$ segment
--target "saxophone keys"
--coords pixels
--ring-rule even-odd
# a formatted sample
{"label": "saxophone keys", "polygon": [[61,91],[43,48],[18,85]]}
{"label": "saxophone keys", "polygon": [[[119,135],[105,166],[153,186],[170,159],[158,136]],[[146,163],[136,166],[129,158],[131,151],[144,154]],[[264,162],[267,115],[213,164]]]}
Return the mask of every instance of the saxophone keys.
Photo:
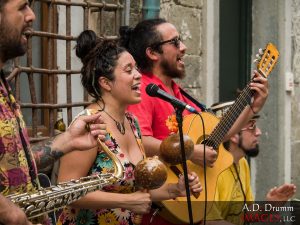
{"label": "saxophone keys", "polygon": [[51,207],[52,209],[55,204],[54,201],[51,200],[51,202],[50,200],[46,207],[47,210],[51,209]]}
{"label": "saxophone keys", "polygon": [[60,204],[64,201],[61,199],[57,199],[56,201],[56,205],[62,205]]}
{"label": "saxophone keys", "polygon": [[45,207],[46,203],[45,205],[45,202],[41,202],[37,204],[37,208],[39,209],[43,209],[41,208]]}
{"label": "saxophone keys", "polygon": [[33,205],[28,205],[30,206],[26,207],[25,211],[26,215],[27,213],[30,214],[35,208],[35,206]]}

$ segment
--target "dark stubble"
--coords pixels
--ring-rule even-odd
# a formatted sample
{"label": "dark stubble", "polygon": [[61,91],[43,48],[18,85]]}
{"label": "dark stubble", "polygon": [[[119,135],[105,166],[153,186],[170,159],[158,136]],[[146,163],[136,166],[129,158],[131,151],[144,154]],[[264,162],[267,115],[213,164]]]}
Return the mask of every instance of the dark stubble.
{"label": "dark stubble", "polygon": [[163,60],[162,60],[160,65],[164,74],[172,78],[176,78],[183,79],[185,76],[185,70],[181,70],[183,71],[177,69],[176,65],[171,65],[167,60],[163,58]]}
{"label": "dark stubble", "polygon": [[240,148],[241,148],[248,157],[256,157],[259,153],[259,145],[257,144],[254,148],[250,149],[245,148],[242,143],[242,137],[240,136],[238,145],[239,147]]}
{"label": "dark stubble", "polygon": [[27,46],[26,45],[21,43],[21,35],[22,35],[18,30],[13,27],[15,26],[10,24],[6,21],[5,17],[6,18],[5,14],[1,13],[0,32],[0,53],[1,61],[4,62],[8,60],[25,54]]}

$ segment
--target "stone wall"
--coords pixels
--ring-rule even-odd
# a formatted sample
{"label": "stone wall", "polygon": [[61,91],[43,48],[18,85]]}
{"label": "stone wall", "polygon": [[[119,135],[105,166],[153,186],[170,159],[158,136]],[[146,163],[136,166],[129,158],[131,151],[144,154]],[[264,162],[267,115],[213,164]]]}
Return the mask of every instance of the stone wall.
{"label": "stone wall", "polygon": [[[281,67],[281,61],[285,58],[281,55],[278,63],[268,78],[269,84],[269,95],[264,107],[260,113],[261,117],[258,122],[258,124],[262,131],[262,134],[260,138],[260,152],[258,157],[252,161],[256,162],[256,168],[250,167],[256,169],[257,173],[251,178],[255,180],[255,187],[256,191],[255,195],[256,199],[264,200],[266,194],[272,187],[280,185],[284,182],[284,159],[283,155],[284,149],[283,143],[285,138],[281,135],[285,125],[281,123],[282,130],[280,130],[280,122],[283,116],[279,111],[280,86],[284,81],[282,73],[280,75]],[[278,1],[268,0],[263,1],[257,0],[253,0],[252,17],[253,36],[252,45],[252,54],[256,53],[258,48],[265,46],[267,42],[272,42],[279,48],[280,48],[278,26],[279,23],[277,15],[279,10],[278,5]]]}
{"label": "stone wall", "polygon": [[[160,17],[165,18],[176,26],[187,48],[186,54],[184,59],[186,67],[186,76],[184,80],[178,81],[188,92],[198,99],[203,99],[204,92],[202,82],[203,77],[202,68],[202,55],[203,49],[201,44],[202,38],[201,36],[202,32],[203,23],[202,12],[203,0],[161,0],[160,11]],[[139,0],[140,1],[131,1],[130,21],[130,25],[133,26],[142,18],[141,13],[141,9],[143,1]]]}
{"label": "stone wall", "polygon": [[[292,156],[292,180],[295,184],[299,184],[298,189],[299,191],[300,179],[299,173],[300,171],[300,163],[299,165],[300,157],[300,152],[299,154],[300,146],[300,84],[300,26],[300,4],[299,0],[293,0],[292,3],[292,47],[293,45],[292,53],[293,51],[292,71],[294,75],[294,94],[292,98],[292,122],[291,126],[292,134],[291,138]],[[300,199],[300,194],[298,190],[296,197]]]}

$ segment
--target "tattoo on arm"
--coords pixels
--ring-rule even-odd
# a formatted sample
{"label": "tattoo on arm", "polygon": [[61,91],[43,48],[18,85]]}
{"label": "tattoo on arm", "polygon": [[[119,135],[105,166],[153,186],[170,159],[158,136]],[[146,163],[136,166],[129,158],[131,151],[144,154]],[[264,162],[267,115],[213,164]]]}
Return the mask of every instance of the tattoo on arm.
{"label": "tattoo on arm", "polygon": [[58,150],[54,149],[53,148],[51,152],[51,148],[50,150],[50,154],[54,159],[55,160],[56,160],[63,156],[64,154],[64,153]]}
{"label": "tattoo on arm", "polygon": [[54,162],[58,159],[64,155],[64,153],[57,149],[52,149],[51,146],[55,137],[39,142],[32,145],[31,148],[34,157],[37,165],[38,171],[44,173],[51,172]]}

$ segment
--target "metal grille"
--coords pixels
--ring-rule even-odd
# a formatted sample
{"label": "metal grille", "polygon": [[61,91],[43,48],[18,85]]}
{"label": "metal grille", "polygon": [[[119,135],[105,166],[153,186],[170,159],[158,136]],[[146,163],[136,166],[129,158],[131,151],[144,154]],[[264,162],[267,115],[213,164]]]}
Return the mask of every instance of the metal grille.
{"label": "metal grille", "polygon": [[[23,112],[27,110],[28,117],[25,118],[32,141],[39,141],[54,135],[54,126],[56,119],[57,108],[61,108],[65,109],[67,117],[66,123],[71,124],[73,107],[80,107],[88,105],[90,99],[84,91],[81,102],[72,100],[72,93],[74,93],[72,79],[75,75],[79,76],[81,65],[75,65],[72,60],[75,54],[72,45],[75,45],[76,36],[84,29],[93,29],[98,35],[106,38],[115,39],[121,22],[123,5],[120,0],[102,1],[58,0],[41,0],[32,2],[32,6],[38,18],[39,27],[34,27],[34,31],[30,35],[27,55],[14,61],[14,67],[8,78],[15,89],[15,94],[17,99],[20,103]],[[78,29],[77,24],[72,23],[72,19],[78,21],[78,17],[82,17],[82,28],[75,36],[72,32],[72,27]],[[60,92],[57,87],[58,81],[63,76],[65,80],[65,86],[64,90]],[[66,96],[64,103],[58,103],[58,94]],[[27,92],[29,96],[26,101],[22,100],[23,92]],[[64,48],[65,56],[58,55],[61,48]],[[64,68],[58,66],[64,57]],[[35,52],[35,48],[40,48],[40,57]],[[65,25],[62,31],[61,20]],[[62,43],[58,52],[58,43]],[[82,88],[80,83],[78,87]]]}

